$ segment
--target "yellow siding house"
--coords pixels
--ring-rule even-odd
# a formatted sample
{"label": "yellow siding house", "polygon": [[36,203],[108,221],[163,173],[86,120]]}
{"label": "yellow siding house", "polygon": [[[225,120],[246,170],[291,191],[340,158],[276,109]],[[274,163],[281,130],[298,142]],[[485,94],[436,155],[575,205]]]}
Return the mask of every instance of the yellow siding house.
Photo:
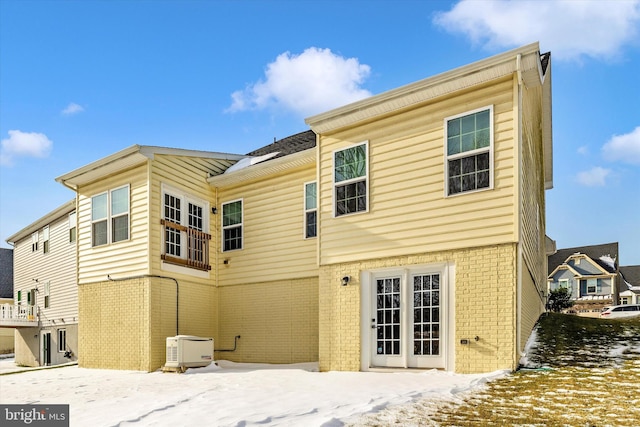
{"label": "yellow siding house", "polygon": [[467,373],[516,368],[520,353],[543,307],[546,274],[545,189],[551,188],[551,55],[540,53],[536,43],[306,119],[311,130],[287,137],[244,156],[136,145],[56,179],[76,191],[78,216],[79,364],[88,367],[153,370],[164,364],[164,338],[182,333],[214,337],[216,357],[241,362],[288,363],[319,360],[321,370],[362,370],[392,368],[437,368]]}
{"label": "yellow siding house", "polygon": [[545,189],[551,188],[551,73],[550,54],[541,54],[536,43],[306,119],[318,136],[319,274],[319,357],[321,370],[366,370],[374,368],[437,368],[467,373],[516,368],[522,349],[544,305],[545,273]]}

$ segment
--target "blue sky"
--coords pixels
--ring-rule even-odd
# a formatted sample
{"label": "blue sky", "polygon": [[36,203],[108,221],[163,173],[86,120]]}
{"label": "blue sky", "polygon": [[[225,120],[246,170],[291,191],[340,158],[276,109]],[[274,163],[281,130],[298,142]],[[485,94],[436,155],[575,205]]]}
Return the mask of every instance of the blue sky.
{"label": "blue sky", "polygon": [[153,145],[244,154],[283,137],[308,129],[303,118],[440,73],[539,40],[542,52],[552,52],[554,160],[554,189],[547,191],[547,232],[561,248],[619,241],[621,265],[640,265],[640,0],[586,1],[311,1],[36,1],[0,0],[0,245],[8,247],[5,239],[75,196],[55,181],[55,177],[134,144]]}

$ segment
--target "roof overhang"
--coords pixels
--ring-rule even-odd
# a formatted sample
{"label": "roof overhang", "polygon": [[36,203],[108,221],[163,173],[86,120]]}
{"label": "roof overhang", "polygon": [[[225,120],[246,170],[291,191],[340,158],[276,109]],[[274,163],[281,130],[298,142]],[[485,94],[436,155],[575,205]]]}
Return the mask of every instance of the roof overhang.
{"label": "roof overhang", "polygon": [[6,239],[6,242],[12,245],[21,240],[29,236],[36,231],[66,215],[74,211],[76,206],[74,198],[61,206],[50,212],[26,227]]}
{"label": "roof overhang", "polygon": [[311,164],[315,164],[316,160],[316,147],[285,156],[266,161],[232,172],[214,176],[207,179],[208,183],[215,187],[223,187],[240,183],[254,180],[277,173]]}
{"label": "roof overhang", "polygon": [[125,149],[96,161],[56,178],[56,181],[76,191],[79,187],[104,178],[120,171],[141,165],[148,161],[153,159],[156,154],[160,154],[206,158],[224,160],[237,161],[247,156],[242,155],[223,153],[150,146],[134,145]]}

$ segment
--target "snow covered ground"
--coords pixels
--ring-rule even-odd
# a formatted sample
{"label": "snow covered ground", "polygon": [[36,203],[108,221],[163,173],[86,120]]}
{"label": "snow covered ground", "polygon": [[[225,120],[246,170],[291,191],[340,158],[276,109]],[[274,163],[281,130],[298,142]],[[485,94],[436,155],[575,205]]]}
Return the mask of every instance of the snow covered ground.
{"label": "snow covered ground", "polygon": [[[237,426],[265,425],[274,426],[339,426],[385,408],[401,410],[402,405],[420,399],[428,399],[435,402],[457,400],[464,395],[481,389],[490,380],[504,376],[506,371],[479,375],[462,375],[433,370],[417,372],[318,372],[317,364],[277,365],[236,364],[227,361],[217,361],[218,365],[188,370],[185,374],[87,369],[71,366],[53,369],[36,370],[0,376],[0,404],[69,404],[71,426],[180,426],[184,425]],[[0,360],[0,374],[16,370],[13,359]]]}

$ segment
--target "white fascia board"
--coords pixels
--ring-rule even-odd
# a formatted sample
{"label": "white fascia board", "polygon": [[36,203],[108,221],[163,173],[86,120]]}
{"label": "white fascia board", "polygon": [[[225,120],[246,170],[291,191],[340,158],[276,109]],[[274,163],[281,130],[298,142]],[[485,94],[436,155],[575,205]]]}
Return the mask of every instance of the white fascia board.
{"label": "white fascia board", "polygon": [[52,211],[6,239],[6,242],[12,245],[29,236],[36,231],[56,221],[74,211],[76,207],[76,200],[74,198]]}
{"label": "white fascia board", "polygon": [[520,55],[520,71],[526,74],[526,80],[528,84],[541,84],[541,78],[539,43],[533,43],[516,49],[407,85],[305,119],[305,123],[311,127],[316,133],[321,134],[357,124],[385,114],[389,114],[417,104],[467,88],[507,76],[517,71],[518,59]]}

